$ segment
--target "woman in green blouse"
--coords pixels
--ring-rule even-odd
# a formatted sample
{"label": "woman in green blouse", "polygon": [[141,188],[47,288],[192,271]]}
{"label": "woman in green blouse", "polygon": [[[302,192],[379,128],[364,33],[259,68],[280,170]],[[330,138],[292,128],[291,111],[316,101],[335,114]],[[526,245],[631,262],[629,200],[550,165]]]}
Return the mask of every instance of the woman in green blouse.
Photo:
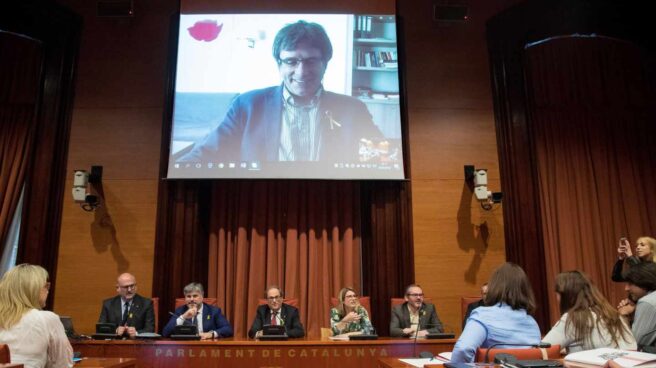
{"label": "woman in green blouse", "polygon": [[359,297],[353,288],[345,287],[339,291],[338,297],[339,303],[337,307],[331,309],[331,328],[334,335],[358,333],[368,334],[373,332],[373,327],[369,318],[367,310],[359,303]]}

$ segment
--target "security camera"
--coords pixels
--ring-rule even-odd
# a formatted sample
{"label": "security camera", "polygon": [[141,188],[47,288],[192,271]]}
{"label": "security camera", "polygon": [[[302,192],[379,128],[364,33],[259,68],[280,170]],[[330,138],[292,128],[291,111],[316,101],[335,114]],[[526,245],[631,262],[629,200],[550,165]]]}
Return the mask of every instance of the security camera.
{"label": "security camera", "polygon": [[88,192],[88,185],[100,184],[102,176],[102,166],[92,166],[90,173],[85,170],[74,170],[74,175],[72,193],[74,201],[79,204],[86,211],[93,211],[99,204],[99,197]]}
{"label": "security camera", "polygon": [[482,208],[486,210],[492,210],[492,203],[500,203],[502,198],[502,192],[494,192],[489,191],[487,186],[488,184],[487,169],[477,169],[472,165],[465,165],[464,167],[465,179],[468,184],[473,187],[473,191],[476,198],[481,204]]}
{"label": "security camera", "polygon": [[76,203],[84,203],[86,198],[87,192],[87,187],[89,175],[85,170],[74,170],[74,176],[72,192],[73,198]]}

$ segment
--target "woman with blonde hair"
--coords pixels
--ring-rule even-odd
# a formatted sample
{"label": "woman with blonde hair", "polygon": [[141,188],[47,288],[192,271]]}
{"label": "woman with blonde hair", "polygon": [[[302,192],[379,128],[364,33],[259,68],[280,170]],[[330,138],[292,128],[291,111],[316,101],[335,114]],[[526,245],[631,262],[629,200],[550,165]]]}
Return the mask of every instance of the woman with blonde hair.
{"label": "woman with blonde hair", "polygon": [[5,273],[0,282],[0,342],[9,346],[12,363],[21,363],[27,368],[50,368],[73,367],[73,351],[59,317],[53,312],[40,310],[45,306],[49,290],[48,274],[46,270],[39,266],[27,264],[20,264]]}
{"label": "woman with blonde hair", "polygon": [[331,328],[334,335],[362,333],[370,333],[373,329],[367,310],[359,303],[358,295],[353,288],[347,287],[341,289],[338,295],[339,303],[337,307],[331,309]]}
{"label": "woman with blonde hair", "polygon": [[557,344],[566,349],[568,353],[605,347],[629,350],[635,350],[638,346],[629,328],[621,317],[619,313],[603,296],[584,274],[578,271],[571,271],[557,274],[555,289],[562,316],[545,337],[543,341],[553,345]]}
{"label": "woman with blonde hair", "polygon": [[618,259],[613,268],[611,277],[614,282],[623,282],[625,281],[622,274],[628,268],[636,264],[643,262],[656,262],[656,239],[646,236],[641,236],[636,241],[636,255],[634,256],[631,249],[631,246],[627,238],[621,238],[619,242],[618,250]]}

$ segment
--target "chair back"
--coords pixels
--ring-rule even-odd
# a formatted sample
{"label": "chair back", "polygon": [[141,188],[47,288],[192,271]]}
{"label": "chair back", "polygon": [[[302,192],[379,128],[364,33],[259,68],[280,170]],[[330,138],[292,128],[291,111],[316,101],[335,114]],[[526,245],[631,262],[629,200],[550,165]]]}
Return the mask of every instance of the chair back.
{"label": "chair back", "polygon": [[[203,299],[203,303],[205,303],[209,305],[216,306],[218,307],[217,300],[216,298],[211,298],[207,297]],[[177,298],[175,302],[175,306],[176,310],[177,308],[186,304],[185,299],[186,298]]]}
{"label": "chair back", "polygon": [[159,321],[159,298],[157,297],[152,297],[151,299],[152,303],[155,321],[155,333],[159,333],[158,327]]}
{"label": "chair back", "polygon": [[8,345],[4,344],[0,344],[0,363],[10,363],[11,359],[10,357],[10,353]]}
{"label": "chair back", "polygon": [[[366,309],[368,313],[369,317],[369,318],[373,323],[373,318],[371,313],[371,309],[370,305],[371,305],[369,296],[360,296],[359,301],[360,305]],[[335,308],[339,305],[339,301],[337,297],[331,297],[330,303],[331,302],[331,307]]]}
{"label": "chair back", "polygon": [[[285,298],[284,300],[283,298],[283,303],[294,307],[299,308],[299,299],[295,298]],[[267,303],[267,299],[258,299],[258,305],[266,305]]]}
{"label": "chair back", "polygon": [[[548,348],[494,348],[490,349],[484,348],[478,348],[474,362],[493,362],[495,355],[501,353],[512,354],[519,360],[528,360],[551,359],[560,359],[560,345],[553,345]],[[485,359],[487,352],[487,361]]]}
{"label": "chair back", "polygon": [[[391,298],[390,306],[390,310],[391,309],[398,305],[405,303],[405,299],[403,298]],[[435,304],[431,301],[433,300],[430,298],[425,297],[424,299],[424,303],[427,304]]]}
{"label": "chair back", "polygon": [[464,319],[465,316],[468,308],[470,304],[475,303],[476,303],[482,299],[480,296],[464,296],[462,297],[461,298],[461,319]]}

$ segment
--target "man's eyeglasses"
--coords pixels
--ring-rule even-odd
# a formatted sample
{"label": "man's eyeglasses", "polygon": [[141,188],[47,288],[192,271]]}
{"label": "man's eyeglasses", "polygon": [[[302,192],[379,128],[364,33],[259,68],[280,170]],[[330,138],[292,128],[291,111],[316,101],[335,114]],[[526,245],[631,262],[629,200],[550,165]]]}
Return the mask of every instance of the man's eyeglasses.
{"label": "man's eyeglasses", "polygon": [[407,296],[412,297],[419,298],[417,297],[422,297],[425,295],[422,293],[409,293],[411,294],[407,294]]}
{"label": "man's eyeglasses", "polygon": [[270,301],[274,301],[281,300],[282,298],[282,296],[275,296],[271,297],[267,297],[267,299]]}
{"label": "man's eyeglasses", "polygon": [[279,63],[291,67],[297,67],[300,63],[304,63],[305,67],[317,67],[323,62],[321,58],[314,57],[306,58],[296,58],[293,57],[289,58],[279,59]]}
{"label": "man's eyeglasses", "polygon": [[135,289],[137,285],[135,284],[129,284],[131,285],[120,286],[119,284],[119,288],[126,290],[133,289]]}

